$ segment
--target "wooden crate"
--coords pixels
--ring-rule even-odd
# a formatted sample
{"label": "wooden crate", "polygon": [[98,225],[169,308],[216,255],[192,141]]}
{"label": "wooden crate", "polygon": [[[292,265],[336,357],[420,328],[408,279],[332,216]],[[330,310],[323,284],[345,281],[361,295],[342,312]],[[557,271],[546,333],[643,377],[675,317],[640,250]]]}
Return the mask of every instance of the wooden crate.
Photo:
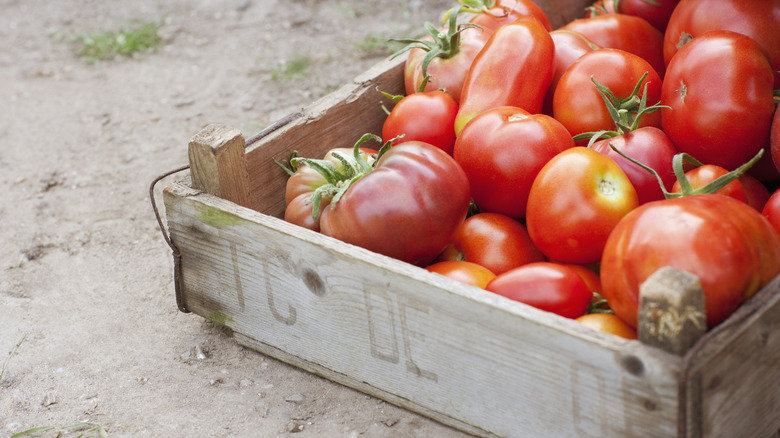
{"label": "wooden crate", "polygon": [[[378,90],[401,94],[403,59],[383,61],[347,85],[247,141],[234,129],[213,125],[194,137],[190,145],[191,171],[164,189],[165,214],[174,251],[177,301],[180,308],[229,327],[240,344],[478,436],[561,437],[615,436],[624,437],[776,437],[780,428],[780,275],[721,325],[707,333],[681,357],[644,343],[599,333],[566,319],[283,222],[285,174],[272,160],[285,160],[293,149],[308,157],[318,157],[334,146],[350,147],[365,132],[380,133],[383,118]],[[579,13],[586,2],[548,2],[544,6],[556,26]]]}

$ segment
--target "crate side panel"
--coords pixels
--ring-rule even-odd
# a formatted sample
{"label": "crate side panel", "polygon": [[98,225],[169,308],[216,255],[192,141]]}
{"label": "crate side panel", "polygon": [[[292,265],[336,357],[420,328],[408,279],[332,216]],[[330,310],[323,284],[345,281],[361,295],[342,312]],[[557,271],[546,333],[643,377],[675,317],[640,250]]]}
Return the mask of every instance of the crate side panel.
{"label": "crate side panel", "polygon": [[756,437],[777,437],[780,430],[780,275],[754,298],[760,300],[755,307],[755,313],[732,330],[724,334],[723,339],[714,339],[709,347],[714,353],[698,364],[697,371],[701,377],[702,395],[701,410],[703,435],[709,437],[751,436]]}
{"label": "crate side panel", "polygon": [[409,400],[404,406],[424,414],[439,413],[434,418],[468,431],[481,430],[485,435],[522,436],[541,433],[545,436],[671,436],[677,428],[677,363],[637,342],[614,339],[598,342],[571,334],[582,329],[577,323],[524,306],[413,267],[302,229],[210,196],[176,197],[172,190],[166,199],[170,232],[181,252],[185,301],[189,310],[228,326],[238,333],[298,358],[315,368],[331,370],[329,377],[342,383],[361,382],[387,395],[388,401]]}
{"label": "crate side panel", "polygon": [[[380,104],[389,105],[389,101],[381,96],[380,90],[393,94],[404,93],[403,76],[403,58],[382,61],[347,85],[306,107],[299,116],[282,127],[249,147],[246,154],[249,188],[254,208],[272,216],[281,217],[284,210],[284,192],[287,175],[274,161],[285,162],[294,150],[301,156],[311,158],[322,158],[327,151],[335,147],[351,148],[363,134],[372,133],[381,136],[382,124],[386,116]],[[367,147],[379,148],[380,143],[366,143]]]}

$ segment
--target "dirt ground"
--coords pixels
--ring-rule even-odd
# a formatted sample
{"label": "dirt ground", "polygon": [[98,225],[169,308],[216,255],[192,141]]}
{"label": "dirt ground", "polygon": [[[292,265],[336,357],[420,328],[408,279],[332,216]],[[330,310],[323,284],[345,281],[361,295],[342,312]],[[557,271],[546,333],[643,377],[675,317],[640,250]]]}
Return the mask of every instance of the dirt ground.
{"label": "dirt ground", "polygon": [[[101,425],[110,436],[129,437],[322,437],[456,437],[462,434],[418,415],[299,370],[235,344],[230,333],[197,316],[178,312],[174,297],[171,254],[153,216],[148,193],[149,183],[159,174],[187,163],[188,139],[207,123],[220,122],[235,126],[249,136],[347,82],[387,54],[352,44],[419,32],[425,20],[435,20],[455,2],[435,0],[173,0],[0,0],[0,318],[0,364],[6,367],[0,383],[0,437],[37,427],[92,422]],[[155,53],[88,64],[73,55],[76,36],[162,19],[161,33],[166,44]],[[297,59],[312,62],[301,76],[290,78],[282,72]],[[53,430],[39,436],[56,436]]]}

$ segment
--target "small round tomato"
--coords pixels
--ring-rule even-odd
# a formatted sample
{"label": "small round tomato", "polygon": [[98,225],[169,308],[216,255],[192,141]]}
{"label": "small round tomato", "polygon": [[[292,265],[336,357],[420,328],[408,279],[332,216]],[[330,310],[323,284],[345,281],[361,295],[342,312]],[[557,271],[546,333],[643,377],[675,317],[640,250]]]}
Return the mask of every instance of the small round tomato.
{"label": "small round tomato", "polygon": [[[611,131],[615,130],[615,122],[606,105],[594,81],[610,90],[618,101],[615,106],[635,115],[639,109],[639,103],[636,97],[640,99],[644,96],[647,105],[654,105],[661,100],[662,81],[651,65],[639,56],[617,49],[599,49],[584,54],[572,64],[561,77],[555,90],[553,98],[553,114],[569,131],[572,136],[588,132]],[[661,114],[657,111],[642,116],[637,127],[652,126],[661,127]],[[638,95],[631,97],[641,79]],[[634,107],[625,108],[633,102]]]}
{"label": "small round tomato", "polygon": [[526,228],[518,221],[508,216],[496,213],[483,212],[467,218],[456,230],[451,243],[445,248],[438,260],[463,260],[472,262],[485,267],[497,275],[519,266],[526,264],[545,260],[544,255],[535,247],[531,241]]}
{"label": "small round tomato", "polygon": [[488,269],[483,266],[471,262],[458,260],[452,260],[435,263],[426,267],[429,272],[437,273],[463,283],[476,286],[484,289],[486,286],[496,275]]}
{"label": "small round tomato", "polygon": [[383,124],[382,133],[383,142],[387,142],[403,134],[401,141],[422,141],[438,147],[451,155],[455,140],[454,122],[458,111],[458,104],[451,95],[440,90],[413,93],[402,98],[393,108]]}
{"label": "small round tomato", "polygon": [[526,206],[529,192],[535,176],[546,162],[562,151],[574,147],[574,142],[565,127],[554,118],[541,114],[531,114],[517,107],[498,107],[480,114],[466,125],[456,140],[453,156],[468,176],[472,198],[481,211],[500,213],[515,218],[526,216]]}
{"label": "small round tomato", "polygon": [[[705,164],[694,168],[685,172],[685,178],[694,190],[703,187],[716,180],[716,179],[729,173],[728,169],[718,166]],[[742,184],[739,180],[735,180],[715,192],[717,194],[730,197],[745,203],[749,202],[748,201]],[[681,193],[681,185],[679,181],[675,181],[672,187],[671,193]]]}
{"label": "small round tomato", "polygon": [[576,318],[576,320],[585,326],[601,332],[608,333],[621,337],[634,340],[638,338],[636,330],[614,314],[608,313],[591,313]]}
{"label": "small round tomato", "polygon": [[611,158],[584,147],[574,147],[558,154],[541,169],[533,183],[528,199],[526,222],[532,242],[550,259],[566,263],[585,264],[598,262],[609,234],[622,217],[638,206],[637,193],[625,173]]}
{"label": "small round tomato", "polygon": [[587,310],[593,295],[577,272],[566,266],[560,264],[548,262],[536,262],[516,268],[499,275],[488,283],[487,290],[516,301],[569,318],[576,318],[584,314]]}
{"label": "small round tomato", "polygon": [[767,187],[756,178],[748,174],[744,174],[739,177],[739,181],[742,185],[748,204],[750,205],[758,211],[762,211],[767,202],[772,194]]}
{"label": "small round tomato", "polygon": [[762,211],[763,216],[765,216],[768,220],[774,229],[780,234],[780,188],[772,194],[766,203]]}

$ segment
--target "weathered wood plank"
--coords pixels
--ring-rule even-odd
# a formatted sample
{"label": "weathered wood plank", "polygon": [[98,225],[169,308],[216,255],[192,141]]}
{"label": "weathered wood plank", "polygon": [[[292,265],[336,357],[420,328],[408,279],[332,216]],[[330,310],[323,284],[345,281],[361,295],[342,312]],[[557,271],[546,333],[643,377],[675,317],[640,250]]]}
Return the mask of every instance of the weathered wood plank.
{"label": "weathered wood plank", "polygon": [[422,269],[366,251],[207,195],[192,196],[191,189],[171,187],[165,192],[171,237],[182,252],[186,305],[193,312],[223,324],[243,336],[269,346],[264,352],[282,351],[282,359],[359,389],[376,388],[375,395],[400,404],[462,429],[485,436],[673,436],[676,431],[679,359],[639,343],[596,332],[571,321],[430,273]]}
{"label": "weathered wood plank", "polygon": [[244,150],[245,142],[244,138],[240,131],[234,128],[219,124],[210,124],[193,136],[189,144],[188,153],[191,171],[193,188],[212,194],[246,207],[258,207],[250,204],[248,185],[248,177]]}
{"label": "weathered wood plank", "polygon": [[706,327],[704,293],[699,278],[685,271],[669,267],[663,267],[651,275],[640,287],[640,303],[638,317],[638,337],[641,342],[664,350],[677,355],[683,355],[697,342],[706,331]]}

